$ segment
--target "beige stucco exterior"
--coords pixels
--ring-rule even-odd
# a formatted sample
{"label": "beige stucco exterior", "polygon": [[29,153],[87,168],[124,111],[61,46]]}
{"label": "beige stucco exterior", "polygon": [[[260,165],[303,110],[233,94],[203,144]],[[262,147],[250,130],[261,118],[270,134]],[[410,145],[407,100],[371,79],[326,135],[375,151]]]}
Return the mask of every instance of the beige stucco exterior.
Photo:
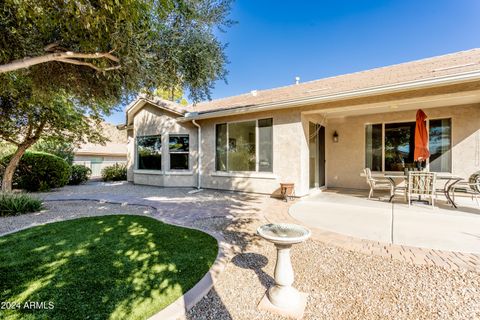
{"label": "beige stucco exterior", "polygon": [[[368,187],[364,179],[360,174],[365,165],[365,124],[415,121],[416,110],[422,108],[430,119],[451,118],[452,142],[451,158],[453,174],[465,177],[480,169],[480,96],[479,83],[468,83],[463,86],[450,86],[362,99],[302,106],[269,111],[238,114],[210,119],[196,120],[201,127],[201,187],[273,194],[278,193],[281,182],[294,182],[296,196],[304,196],[310,192],[310,181],[309,122],[316,123],[325,127],[325,167],[326,187],[334,187],[364,189]],[[198,182],[198,147],[197,138],[198,130],[191,121],[184,121],[180,115],[162,109],[148,103],[133,115],[133,126],[128,131],[129,142],[128,149],[128,179],[135,183],[171,187],[196,187]],[[253,120],[273,118],[273,172],[215,172],[215,125],[221,123]],[[136,171],[135,140],[137,136],[162,134],[162,171]],[[190,134],[190,169],[186,171],[168,171],[168,134]],[[339,136],[339,143],[334,143],[332,137],[335,130]]]}
{"label": "beige stucco exterior", "polygon": [[[137,184],[174,187],[192,187],[197,185],[197,144],[197,129],[190,123],[180,123],[176,121],[177,115],[149,104],[147,104],[134,115],[133,128],[133,132],[128,132],[128,172],[127,179]],[[136,158],[136,138],[140,136],[148,136],[150,135],[161,135],[162,149],[162,170],[141,170],[137,169]],[[169,148],[169,134],[189,134],[189,170],[169,170],[170,164],[168,148]]]}
{"label": "beige stucco exterior", "polygon": [[[404,111],[328,119],[327,130],[327,183],[328,187],[356,188],[361,189],[366,187],[365,179],[359,175],[365,165],[365,128],[366,124],[415,121],[415,110]],[[452,147],[451,154],[453,174],[465,177],[480,169],[480,141],[480,104],[462,106],[453,106],[437,108],[423,109],[430,119],[451,118],[452,136]],[[338,143],[334,143],[330,138],[336,130],[340,137]]]}

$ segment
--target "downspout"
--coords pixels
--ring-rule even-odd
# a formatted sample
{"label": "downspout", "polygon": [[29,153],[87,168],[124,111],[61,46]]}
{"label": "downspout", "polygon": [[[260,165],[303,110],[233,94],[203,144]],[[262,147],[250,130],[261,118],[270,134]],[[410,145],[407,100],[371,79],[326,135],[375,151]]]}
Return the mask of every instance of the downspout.
{"label": "downspout", "polygon": [[201,170],[202,166],[201,155],[201,126],[195,121],[197,120],[192,120],[192,122],[198,129],[198,156],[198,163],[197,176],[198,174],[197,181],[197,189],[200,190],[201,190]]}

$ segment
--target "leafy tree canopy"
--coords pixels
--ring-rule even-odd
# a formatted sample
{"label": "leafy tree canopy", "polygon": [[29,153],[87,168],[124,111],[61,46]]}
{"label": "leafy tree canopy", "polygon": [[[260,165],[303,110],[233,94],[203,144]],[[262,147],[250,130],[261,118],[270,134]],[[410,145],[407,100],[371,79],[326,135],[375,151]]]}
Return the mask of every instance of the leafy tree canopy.
{"label": "leafy tree canopy", "polygon": [[209,98],[214,81],[226,78],[224,46],[215,36],[215,32],[229,26],[232,22],[227,18],[233,0],[0,0],[0,139],[16,146],[16,150],[3,174],[2,191],[9,191],[15,169],[25,151],[41,138],[69,143],[100,142],[104,140],[97,128],[103,116],[109,115],[115,105],[126,102],[143,89],[152,92],[157,89],[172,93],[187,90],[193,102]]}
{"label": "leafy tree canopy", "polygon": [[161,88],[168,89],[179,87],[187,89],[193,102],[210,98],[210,91],[215,80],[226,78],[224,46],[215,36],[216,27],[222,29],[232,23],[227,18],[232,0],[62,0],[0,0],[0,86],[0,90],[15,90],[16,77],[27,77],[38,90],[50,92],[60,89],[75,97],[79,103],[90,104],[103,101],[113,105],[144,88]]}

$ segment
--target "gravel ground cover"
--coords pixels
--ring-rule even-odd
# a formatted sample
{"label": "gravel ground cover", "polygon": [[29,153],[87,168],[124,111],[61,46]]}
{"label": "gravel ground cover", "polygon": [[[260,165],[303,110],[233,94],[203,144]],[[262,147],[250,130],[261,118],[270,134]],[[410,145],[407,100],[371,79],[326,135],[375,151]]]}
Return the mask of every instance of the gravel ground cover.
{"label": "gravel ground cover", "polygon": [[[309,295],[304,319],[480,319],[480,274],[468,271],[451,271],[439,267],[419,266],[395,260],[349,251],[326,245],[318,241],[310,240],[305,243],[292,247],[292,261],[295,273],[295,287]],[[224,230],[224,234],[228,241],[237,245],[238,252],[221,275],[213,290],[188,313],[186,319],[281,319],[278,315],[258,311],[256,307],[267,288],[273,284],[273,275],[276,253],[273,245],[255,236],[252,230],[263,221],[252,219],[251,221],[215,222],[214,226],[227,226]]]}
{"label": "gravel ground cover", "polygon": [[0,217],[0,235],[11,232],[16,230],[50,222],[67,220],[81,217],[94,216],[98,216],[114,214],[123,214],[127,213],[131,214],[152,215],[155,209],[151,208],[131,205],[125,206],[115,204],[103,203],[96,201],[48,201],[44,203],[45,209],[40,212],[8,217]]}
{"label": "gravel ground cover", "polygon": [[[304,319],[480,319],[480,273],[469,271],[455,271],[433,266],[423,266],[342,249],[312,240],[292,248],[292,261],[295,272],[295,287],[310,294]],[[282,319],[276,315],[258,311],[255,307],[272,281],[275,258],[275,251],[273,245],[255,236],[255,228],[266,222],[263,211],[268,209],[265,198],[228,192],[206,191],[195,194],[188,193],[191,189],[159,188],[126,184],[111,184],[97,183],[78,187],[70,187],[59,190],[57,194],[118,194],[123,193],[162,202],[178,204],[177,216],[182,216],[182,210],[188,207],[193,211],[203,212],[185,222],[199,228],[222,232],[227,241],[236,247],[236,252],[212,290],[187,315],[185,319]],[[124,213],[153,214],[143,207],[114,205],[89,202],[47,202],[50,211],[40,214],[40,219],[49,219],[41,214],[54,216],[61,214],[67,217],[112,213]],[[203,216],[205,210],[213,211],[217,214]],[[0,224],[0,233],[5,227],[5,217]],[[27,225],[32,222],[17,223],[15,225]],[[26,216],[12,217],[21,220]],[[111,206],[107,211],[102,206]],[[63,213],[66,208],[70,208],[68,213]]]}

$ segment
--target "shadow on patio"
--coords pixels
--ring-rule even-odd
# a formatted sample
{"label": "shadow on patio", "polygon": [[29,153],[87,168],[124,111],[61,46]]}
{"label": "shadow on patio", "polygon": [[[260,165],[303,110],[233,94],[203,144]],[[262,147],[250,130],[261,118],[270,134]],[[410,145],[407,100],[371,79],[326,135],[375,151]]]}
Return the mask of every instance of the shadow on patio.
{"label": "shadow on patio", "polygon": [[367,192],[362,190],[330,189],[305,198],[293,205],[290,209],[290,215],[308,226],[359,238],[389,243],[442,250],[470,253],[480,253],[480,207],[469,197],[457,197],[458,209],[454,209],[446,202],[444,198],[439,196],[434,209],[426,205],[415,203],[409,208],[402,195],[397,195],[392,203],[388,202],[388,195],[384,194],[377,198],[367,199]]}

